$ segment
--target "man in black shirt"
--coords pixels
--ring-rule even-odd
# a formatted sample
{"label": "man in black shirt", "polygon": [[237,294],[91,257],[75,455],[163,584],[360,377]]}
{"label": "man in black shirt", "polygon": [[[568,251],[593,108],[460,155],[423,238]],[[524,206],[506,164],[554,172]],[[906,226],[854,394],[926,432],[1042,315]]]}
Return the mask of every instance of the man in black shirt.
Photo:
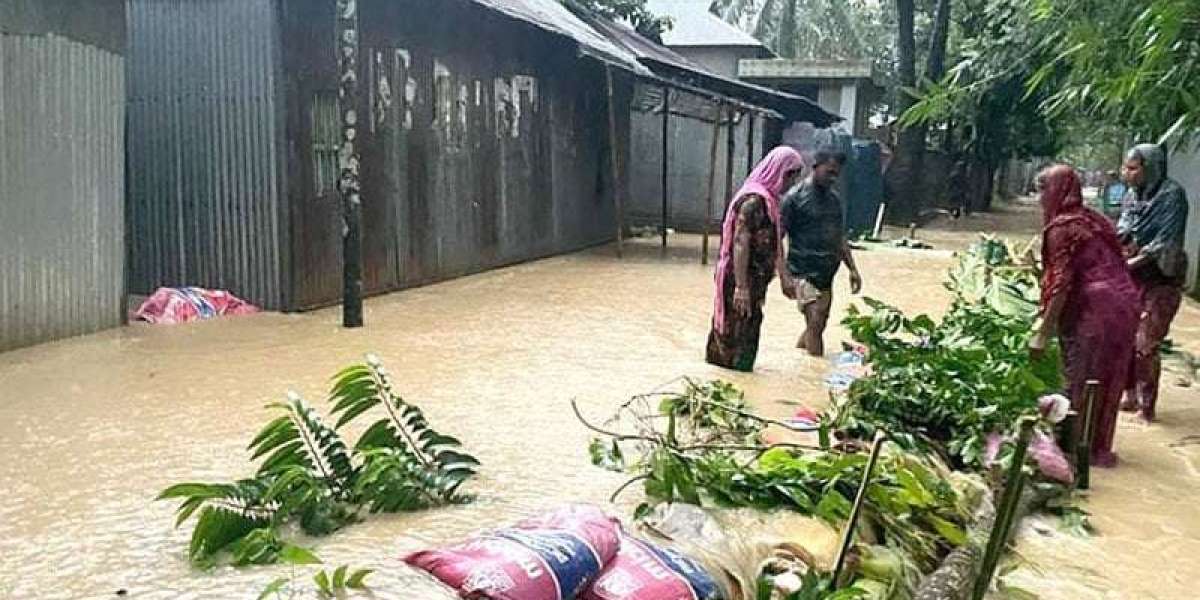
{"label": "man in black shirt", "polygon": [[781,221],[787,240],[787,272],[784,276],[784,290],[788,297],[797,300],[807,326],[797,345],[813,356],[824,356],[823,334],[829,317],[832,300],[832,284],[841,263],[845,263],[850,270],[851,291],[855,294],[861,292],[862,280],[854,261],[845,235],[841,202],[834,188],[847,157],[842,152],[822,149],[814,155],[813,172],[786,197],[781,206]]}

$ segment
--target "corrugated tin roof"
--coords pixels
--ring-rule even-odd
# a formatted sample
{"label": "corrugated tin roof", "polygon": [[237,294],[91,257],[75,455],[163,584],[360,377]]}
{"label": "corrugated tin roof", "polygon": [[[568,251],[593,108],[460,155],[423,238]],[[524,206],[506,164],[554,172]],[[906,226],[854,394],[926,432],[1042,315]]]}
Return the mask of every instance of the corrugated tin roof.
{"label": "corrugated tin roof", "polygon": [[570,38],[578,43],[582,52],[592,57],[615,65],[641,75],[648,75],[649,71],[638,62],[636,56],[624,49],[619,47],[598,33],[556,0],[470,0],[476,4],[533,25],[543,30]]}
{"label": "corrugated tin roof", "polygon": [[762,42],[709,12],[710,0],[648,0],[647,7],[650,12],[658,16],[669,17],[673,23],[671,30],[663,33],[663,42],[668,46],[703,46],[766,47]]}
{"label": "corrugated tin roof", "polygon": [[589,17],[586,22],[595,30],[631,54],[664,79],[681,83],[776,112],[790,120],[810,122],[819,127],[826,127],[842,119],[822,109],[818,104],[806,98],[716,74],[669,49],[643,37],[626,25],[613,22],[600,17]]}

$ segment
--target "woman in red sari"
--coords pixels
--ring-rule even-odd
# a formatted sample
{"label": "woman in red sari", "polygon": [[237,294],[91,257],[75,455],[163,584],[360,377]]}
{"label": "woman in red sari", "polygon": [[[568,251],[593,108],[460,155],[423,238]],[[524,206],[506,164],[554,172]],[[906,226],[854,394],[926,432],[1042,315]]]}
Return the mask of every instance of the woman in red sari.
{"label": "woman in red sari", "polygon": [[1058,333],[1062,345],[1069,396],[1076,410],[1081,410],[1085,384],[1089,380],[1101,381],[1101,395],[1093,411],[1095,427],[1091,442],[1092,464],[1110,468],[1118,462],[1113,443],[1121,399],[1133,353],[1139,318],[1139,293],[1130,274],[1114,226],[1104,217],[1083,205],[1081,184],[1074,170],[1063,164],[1045,170],[1039,178],[1044,219],[1042,250],[1044,272],[1042,284],[1041,321],[1029,345],[1035,353],[1045,350],[1050,335]]}
{"label": "woman in red sari", "polygon": [[782,267],[780,239],[781,235],[779,197],[797,181],[805,165],[802,156],[793,148],[782,146],[774,149],[758,164],[729,204],[723,224],[720,250],[715,277],[716,288],[712,325],[706,349],[706,362],[717,366],[745,372],[752,371],[757,356],[764,304],[769,284]]}

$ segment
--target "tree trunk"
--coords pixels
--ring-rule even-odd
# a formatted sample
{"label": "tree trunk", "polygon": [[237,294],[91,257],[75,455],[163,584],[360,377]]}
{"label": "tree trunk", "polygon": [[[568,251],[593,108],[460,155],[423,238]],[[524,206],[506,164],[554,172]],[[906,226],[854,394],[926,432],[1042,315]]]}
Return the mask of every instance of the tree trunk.
{"label": "tree trunk", "polygon": [[[910,127],[900,130],[893,169],[894,175],[893,195],[889,207],[894,219],[902,223],[916,220],[920,212],[920,191],[919,176],[921,172],[921,160],[925,144],[924,133],[920,127]],[[896,0],[898,23],[897,43],[899,84],[896,91],[896,102],[897,114],[903,114],[913,106],[915,100],[908,90],[916,88],[916,52],[914,32],[914,0]]]}
{"label": "tree trunk", "polygon": [[779,41],[780,55],[784,58],[796,58],[799,53],[797,47],[798,42],[797,13],[797,4],[798,0],[784,0],[783,13],[781,19],[779,31]]}
{"label": "tree trunk", "polygon": [[951,0],[938,0],[930,42],[929,53],[927,58],[926,73],[926,78],[933,82],[939,82],[945,74],[946,52],[952,5]]}

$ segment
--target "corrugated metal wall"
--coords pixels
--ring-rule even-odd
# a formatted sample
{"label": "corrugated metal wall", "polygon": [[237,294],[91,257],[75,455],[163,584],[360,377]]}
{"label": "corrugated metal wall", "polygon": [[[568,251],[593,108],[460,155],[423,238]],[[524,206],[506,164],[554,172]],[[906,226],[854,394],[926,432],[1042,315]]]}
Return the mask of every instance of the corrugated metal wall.
{"label": "corrugated metal wall", "polygon": [[278,23],[273,0],[129,0],[129,217],[130,221],[129,282],[132,292],[147,293],[159,286],[191,285],[224,289],[273,310],[284,306],[281,210],[284,150],[279,78],[280,58]]}
{"label": "corrugated metal wall", "polygon": [[[364,268],[367,290],[374,293],[411,286],[577,249],[615,236],[615,217],[607,180],[607,122],[603,69],[578,58],[572,46],[531,27],[466,3],[438,3],[436,11],[423,8],[424,2],[386,1],[362,2],[364,106],[359,108],[364,194]],[[287,73],[293,78],[288,131],[298,151],[290,169],[296,303],[302,308],[337,302],[341,292],[339,203],[336,194],[319,189],[323,123],[317,117],[337,83],[332,63],[331,2],[287,2],[286,6]]]}
{"label": "corrugated metal wall", "polygon": [[[712,123],[674,114],[670,121],[668,185],[669,189],[668,226],[679,230],[696,232],[702,230],[707,208],[710,154],[713,128]],[[662,186],[662,140],[661,89],[639,84],[632,121],[632,155],[637,158],[631,164],[631,200],[627,210],[627,221],[633,225],[658,227],[661,222]],[[728,126],[723,126],[719,135],[716,171],[713,190],[713,231],[718,230],[725,204],[727,145]],[[744,115],[734,127],[734,189],[739,188],[749,171],[747,153],[748,121]],[[716,113],[711,101],[674,90],[671,94],[672,110],[710,120]],[[754,156],[759,159],[762,155],[764,118],[755,116]]]}
{"label": "corrugated metal wall", "polygon": [[123,305],[124,212],[124,59],[117,54],[55,35],[0,35],[0,292],[0,350],[85,333],[121,324]]}

